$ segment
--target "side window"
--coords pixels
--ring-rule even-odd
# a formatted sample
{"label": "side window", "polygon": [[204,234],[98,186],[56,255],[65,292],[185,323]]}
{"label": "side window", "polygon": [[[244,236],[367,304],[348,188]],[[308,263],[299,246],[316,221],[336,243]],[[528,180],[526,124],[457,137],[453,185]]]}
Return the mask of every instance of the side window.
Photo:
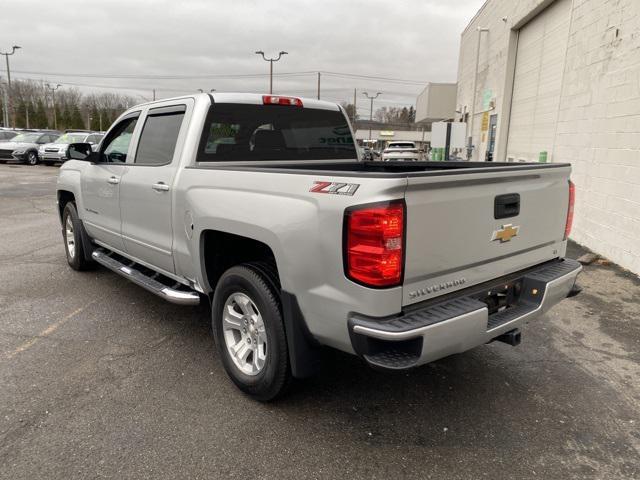
{"label": "side window", "polygon": [[96,138],[95,135],[89,135],[85,140],[86,144],[87,143],[93,144],[96,143],[95,138]]}
{"label": "side window", "polygon": [[122,163],[126,162],[129,147],[138,118],[137,117],[124,119],[110,134],[109,137],[103,145],[101,159],[103,162],[114,163]]}
{"label": "side window", "polygon": [[184,116],[185,111],[184,107],[157,108],[157,113],[151,110],[146,119],[140,138],[134,163],[142,165],[165,165],[170,163],[173,158],[179,133]]}

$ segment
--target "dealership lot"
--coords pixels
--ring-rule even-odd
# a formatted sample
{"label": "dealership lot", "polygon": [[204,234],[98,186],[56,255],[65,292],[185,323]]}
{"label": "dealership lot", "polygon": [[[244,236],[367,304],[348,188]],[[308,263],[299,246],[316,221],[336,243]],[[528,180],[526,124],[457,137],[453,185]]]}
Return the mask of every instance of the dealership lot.
{"label": "dealership lot", "polygon": [[[581,277],[582,295],[564,302],[523,332],[523,342],[517,349],[497,342],[400,375],[372,371],[356,358],[329,351],[321,375],[294,385],[289,395],[277,403],[261,405],[241,395],[227,379],[213,349],[207,309],[172,306],[102,268],[85,274],[71,271],[66,264],[55,206],[55,168],[0,164],[0,478],[140,477],[150,478],[387,478],[391,475],[409,478],[638,478],[640,466],[640,280],[612,265],[588,265]],[[569,256],[582,254],[573,245]]]}

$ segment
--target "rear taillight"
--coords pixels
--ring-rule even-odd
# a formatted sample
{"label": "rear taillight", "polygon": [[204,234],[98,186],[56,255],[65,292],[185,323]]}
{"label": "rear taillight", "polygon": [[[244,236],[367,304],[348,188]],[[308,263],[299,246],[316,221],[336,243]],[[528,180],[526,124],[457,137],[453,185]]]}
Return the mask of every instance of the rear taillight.
{"label": "rear taillight", "polygon": [[303,107],[301,98],[270,95],[263,95],[262,99],[264,105],[281,105],[292,106]]}
{"label": "rear taillight", "polygon": [[574,214],[575,194],[575,187],[574,183],[569,180],[569,200],[565,228],[564,239],[568,238],[572,228],[573,218]]}
{"label": "rear taillight", "polygon": [[348,278],[367,286],[376,287],[390,287],[399,285],[402,280],[404,264],[404,248],[405,206],[404,201],[394,201],[387,203],[353,208],[346,211],[345,216],[345,272]]}

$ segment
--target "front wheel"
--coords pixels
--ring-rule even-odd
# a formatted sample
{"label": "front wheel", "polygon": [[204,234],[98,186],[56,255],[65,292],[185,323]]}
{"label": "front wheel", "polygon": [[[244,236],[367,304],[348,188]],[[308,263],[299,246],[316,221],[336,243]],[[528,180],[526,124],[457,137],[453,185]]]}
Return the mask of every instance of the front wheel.
{"label": "front wheel", "polygon": [[26,163],[30,165],[34,166],[38,164],[38,156],[36,152],[35,151],[31,151],[26,154]]}
{"label": "front wheel", "polygon": [[67,260],[69,265],[72,269],[80,271],[89,269],[93,266],[93,262],[89,261],[85,258],[85,252],[81,233],[82,225],[77,213],[74,203],[68,202],[63,210],[62,223],[63,227],[62,232]]}
{"label": "front wheel", "polygon": [[226,271],[219,280],[214,296],[212,310],[212,325],[217,349],[227,374],[240,390],[260,401],[271,401],[284,392],[291,379],[291,375],[279,293],[276,286],[276,282],[260,269],[250,264],[246,264],[233,267]]}

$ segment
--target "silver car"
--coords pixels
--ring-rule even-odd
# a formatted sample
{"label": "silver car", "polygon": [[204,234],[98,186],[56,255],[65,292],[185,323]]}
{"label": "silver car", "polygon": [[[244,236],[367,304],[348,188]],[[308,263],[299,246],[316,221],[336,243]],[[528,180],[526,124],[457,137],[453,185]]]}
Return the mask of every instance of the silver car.
{"label": "silver car", "polygon": [[36,165],[39,160],[38,151],[40,146],[52,141],[58,137],[61,133],[54,131],[38,131],[34,132],[25,132],[14,136],[11,140],[0,143],[0,162],[4,163],[5,161],[15,160],[32,165]]}

